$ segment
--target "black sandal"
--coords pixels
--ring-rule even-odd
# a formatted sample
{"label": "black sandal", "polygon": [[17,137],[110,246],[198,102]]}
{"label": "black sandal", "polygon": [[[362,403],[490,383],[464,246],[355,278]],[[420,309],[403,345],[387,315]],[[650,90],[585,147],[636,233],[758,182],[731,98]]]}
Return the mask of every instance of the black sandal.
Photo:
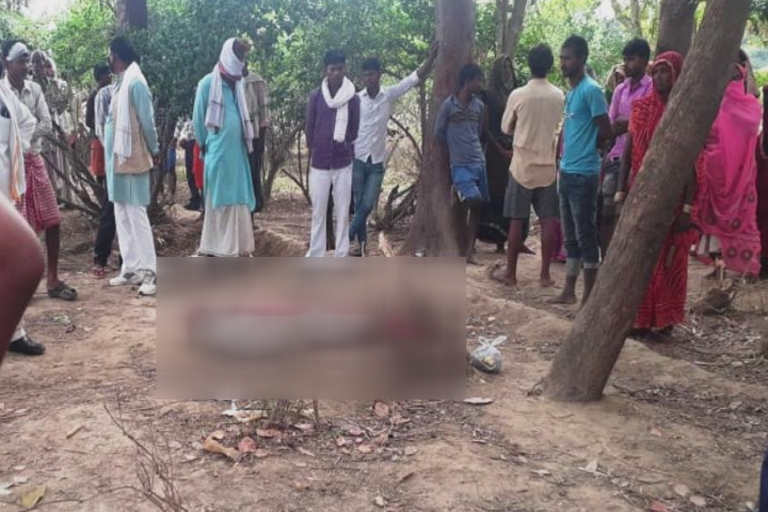
{"label": "black sandal", "polygon": [[64,301],[70,302],[76,300],[78,295],[76,290],[70,287],[64,283],[62,283],[56,288],[48,291],[48,297],[60,299]]}

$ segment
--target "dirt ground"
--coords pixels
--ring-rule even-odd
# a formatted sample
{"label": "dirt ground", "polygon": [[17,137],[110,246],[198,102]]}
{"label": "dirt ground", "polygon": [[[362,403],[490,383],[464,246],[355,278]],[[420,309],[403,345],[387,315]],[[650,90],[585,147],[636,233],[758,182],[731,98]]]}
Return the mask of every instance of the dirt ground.
{"label": "dirt ground", "polygon": [[[544,299],[555,292],[537,289],[538,258],[523,256],[521,289],[515,293],[488,281],[484,270],[499,258],[490,246],[480,245],[483,267],[467,268],[467,344],[474,349],[479,336],[506,335],[503,372],[498,377],[474,373],[468,382],[468,396],[492,398],[491,405],[477,406],[448,401],[416,401],[375,405],[368,402],[320,402],[320,428],[315,429],[310,411],[290,413],[276,430],[262,421],[244,423],[221,414],[231,403],[163,401],[154,398],[156,299],[136,297],[130,290],[110,288],[89,276],[91,227],[76,214],[65,214],[63,275],[80,293],[80,301],[69,304],[38,294],[27,315],[27,330],[49,348],[43,358],[8,357],[0,376],[0,510],[23,510],[19,500],[44,487],[45,494],[37,508],[54,511],[130,511],[177,510],[167,503],[153,504],[147,488],[165,497],[174,489],[188,511],[458,511],[531,512],[748,511],[756,504],[759,462],[768,442],[768,361],[756,355],[768,332],[763,296],[768,297],[766,286],[754,285],[737,300],[740,309],[720,318],[694,317],[668,341],[628,342],[602,402],[586,405],[554,403],[528,393],[544,376],[576,310],[552,307]],[[302,255],[310,224],[306,205],[277,199],[261,218],[257,236],[261,255]],[[189,256],[196,248],[201,222],[175,210],[176,222],[157,227],[161,255]],[[256,441],[237,462],[201,449],[212,432],[224,446],[236,447],[246,435]],[[707,270],[694,262],[691,269],[691,303],[713,284],[702,279]],[[153,465],[173,483],[165,486],[161,477],[142,485],[142,466],[153,476]],[[554,266],[556,281],[563,282],[563,266]],[[148,450],[143,453],[118,425]],[[254,403],[252,409],[265,409],[275,404]],[[394,244],[403,234],[391,234]]]}

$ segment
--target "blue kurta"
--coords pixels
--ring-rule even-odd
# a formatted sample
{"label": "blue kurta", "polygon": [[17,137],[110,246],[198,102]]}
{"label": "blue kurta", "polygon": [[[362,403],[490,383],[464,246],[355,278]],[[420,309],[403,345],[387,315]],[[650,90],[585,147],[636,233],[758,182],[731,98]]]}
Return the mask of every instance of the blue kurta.
{"label": "blue kurta", "polygon": [[[140,206],[148,206],[150,202],[151,187],[150,172],[138,174],[115,174],[114,133],[114,121],[113,114],[110,108],[104,129],[104,146],[107,183],[110,201]],[[146,85],[138,81],[134,81],[131,86],[130,94],[132,106],[135,110],[141,126],[141,130],[151,154],[156,155],[158,151],[158,138],[154,120],[154,112],[151,92]],[[116,101],[122,81],[121,75],[114,87],[113,96]]]}
{"label": "blue kurta", "polygon": [[205,124],[212,78],[210,73],[199,82],[197,90],[193,118],[196,139],[201,148],[205,148],[205,154],[200,156],[204,161],[204,191],[213,208],[228,206],[247,206],[249,211],[255,211],[256,202],[241,117],[234,90],[224,81],[222,94],[223,108],[223,126],[216,132],[208,129]]}

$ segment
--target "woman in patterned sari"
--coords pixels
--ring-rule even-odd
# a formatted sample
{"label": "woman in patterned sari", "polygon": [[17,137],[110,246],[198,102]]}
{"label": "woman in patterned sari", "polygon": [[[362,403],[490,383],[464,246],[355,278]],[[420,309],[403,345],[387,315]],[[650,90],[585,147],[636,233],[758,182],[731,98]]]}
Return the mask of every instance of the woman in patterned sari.
{"label": "woman in patterned sari", "polygon": [[722,259],[726,268],[743,276],[758,276],[760,269],[761,240],[757,220],[757,167],[755,150],[758,140],[762,115],[761,105],[754,95],[748,93],[746,83],[749,71],[738,62],[734,67],[731,81],[727,88],[717,116],[699,161],[700,186],[696,222],[704,235],[700,247],[700,253],[713,255],[717,259]]}
{"label": "woman in patterned sari", "polygon": [[[674,326],[684,322],[686,305],[689,251],[698,236],[692,228],[691,217],[697,188],[695,168],[682,171],[689,173],[686,188],[675,214],[675,219],[665,239],[657,264],[635,321],[635,335],[648,334],[654,329],[668,335]],[[653,92],[647,97],[635,103],[630,121],[628,142],[625,152],[616,203],[620,204],[625,200],[627,191],[633,186],[640,171],[654,134],[665,112],[672,89],[682,71],[684,57],[676,52],[665,52],[656,58],[652,73],[654,85]]]}

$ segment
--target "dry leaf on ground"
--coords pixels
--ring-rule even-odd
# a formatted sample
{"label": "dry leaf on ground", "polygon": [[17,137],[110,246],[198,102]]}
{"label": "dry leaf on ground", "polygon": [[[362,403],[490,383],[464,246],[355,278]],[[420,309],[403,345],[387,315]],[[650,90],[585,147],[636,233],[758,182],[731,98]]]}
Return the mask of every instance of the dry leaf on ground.
{"label": "dry leaf on ground", "polygon": [[278,430],[272,429],[257,429],[257,436],[259,437],[272,439],[273,438],[280,439],[283,433]]}
{"label": "dry leaf on ground", "polygon": [[203,450],[210,453],[218,454],[223,455],[233,460],[237,460],[239,454],[237,450],[233,448],[224,446],[213,438],[209,436],[205,441],[203,445]]}
{"label": "dry leaf on ground", "polygon": [[682,484],[678,484],[674,486],[674,489],[675,493],[684,498],[688,496],[690,493],[690,491],[688,487]]}
{"label": "dry leaf on ground", "polygon": [[242,453],[255,453],[257,449],[257,444],[253,438],[247,436],[240,440],[238,447],[238,451]]}
{"label": "dry leaf on ground", "polygon": [[371,446],[366,444],[362,444],[357,447],[358,451],[364,454],[367,454],[372,453],[373,450]]}
{"label": "dry leaf on ground", "polygon": [[390,413],[390,407],[385,403],[380,401],[376,401],[374,405],[374,411],[376,415],[381,418],[389,417]]}
{"label": "dry leaf on ground", "polygon": [[20,502],[21,506],[26,509],[31,508],[38,504],[42,500],[45,495],[46,491],[46,486],[41,486],[33,489],[22,495]]}
{"label": "dry leaf on ground", "polygon": [[413,446],[410,446],[405,448],[404,453],[406,456],[410,456],[414,455],[419,452],[418,448],[417,448]]}

